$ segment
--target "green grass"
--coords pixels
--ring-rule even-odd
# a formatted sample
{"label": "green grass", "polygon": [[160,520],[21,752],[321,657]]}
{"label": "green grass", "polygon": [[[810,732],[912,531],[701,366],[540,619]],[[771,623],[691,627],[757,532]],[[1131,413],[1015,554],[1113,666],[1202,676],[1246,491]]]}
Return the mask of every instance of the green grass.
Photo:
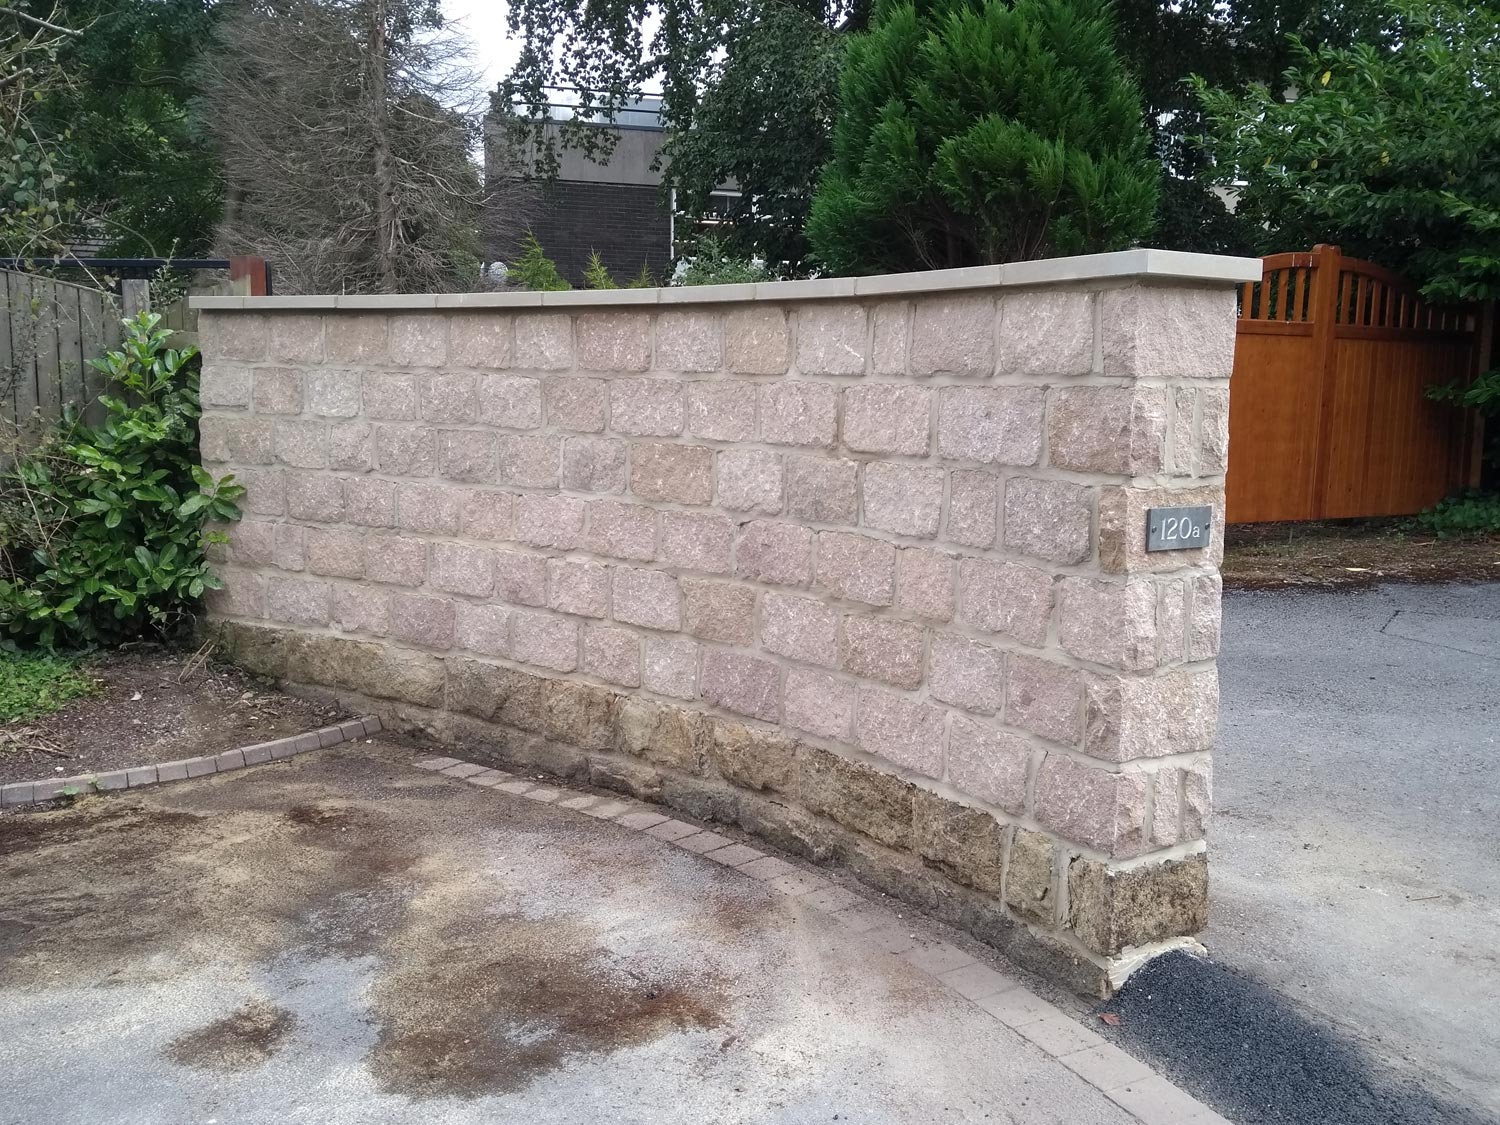
{"label": "green grass", "polygon": [[28,655],[0,650],[0,725],[33,718],[59,710],[67,701],[88,694],[95,689],[91,679],[79,671],[75,660],[53,655]]}

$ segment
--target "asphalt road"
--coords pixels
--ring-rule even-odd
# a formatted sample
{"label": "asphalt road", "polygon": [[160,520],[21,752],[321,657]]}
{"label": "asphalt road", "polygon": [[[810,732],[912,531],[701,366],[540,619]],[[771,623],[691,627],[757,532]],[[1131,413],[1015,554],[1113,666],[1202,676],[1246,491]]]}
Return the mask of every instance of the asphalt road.
{"label": "asphalt road", "polygon": [[1164,958],[1134,980],[1112,1007],[1123,1015],[1121,1041],[1241,1125],[1409,1125],[1500,1121],[1500,585],[1385,586],[1357,592],[1227,594],[1221,666],[1223,704],[1215,774],[1216,815],[1211,836],[1211,922],[1203,937],[1212,959]]}

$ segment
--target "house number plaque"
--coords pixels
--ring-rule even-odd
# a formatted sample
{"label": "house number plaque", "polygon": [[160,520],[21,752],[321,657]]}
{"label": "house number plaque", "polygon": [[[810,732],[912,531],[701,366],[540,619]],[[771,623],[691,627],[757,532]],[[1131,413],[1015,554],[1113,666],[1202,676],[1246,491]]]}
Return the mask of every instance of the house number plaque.
{"label": "house number plaque", "polygon": [[1212,515],[1212,506],[1180,506],[1147,509],[1147,552],[1195,549],[1206,547],[1209,543]]}

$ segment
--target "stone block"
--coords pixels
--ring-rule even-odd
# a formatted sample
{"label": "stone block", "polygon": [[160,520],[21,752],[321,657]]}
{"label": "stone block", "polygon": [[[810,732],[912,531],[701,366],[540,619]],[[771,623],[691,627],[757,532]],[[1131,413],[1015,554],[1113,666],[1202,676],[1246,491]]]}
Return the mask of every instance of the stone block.
{"label": "stone block", "polygon": [[514,352],[515,368],[535,370],[564,370],[573,366],[573,329],[572,318],[566,314],[526,313],[517,316],[514,323]]}
{"label": "stone block", "polygon": [[661,516],[661,560],[670,566],[716,574],[729,574],[733,567],[734,522],[726,517],[709,513],[662,511]]}
{"label": "stone block", "polygon": [[317,575],[361,579],[364,575],[365,551],[363,533],[312,527],[305,530],[304,559],[306,569]]}
{"label": "stone block", "polygon": [[1181,837],[1186,840],[1195,840],[1205,837],[1210,820],[1212,805],[1212,764],[1207,758],[1183,770],[1182,810]]}
{"label": "stone block", "polygon": [[1058,617],[1057,643],[1066,652],[1079,659],[1129,671],[1147,670],[1157,665],[1158,615],[1157,585],[1149,580],[1119,582],[1072,576],[1060,578],[1057,585]]}
{"label": "stone block", "polygon": [[514,365],[514,327],[512,318],[491,312],[456,313],[450,318],[449,329],[450,361],[454,367],[505,370]]}
{"label": "stone block", "polygon": [[367,586],[340,586],[333,591],[333,608],[334,622],[341,631],[370,633],[379,636],[385,635],[389,628],[389,593],[381,589]]}
{"label": "stone block", "polygon": [[797,323],[797,370],[805,375],[857,376],[864,374],[867,345],[868,319],[864,305],[840,302],[823,304],[805,304],[799,307]]}
{"label": "stone block", "polygon": [[452,646],[454,627],[455,603],[449,599],[402,593],[392,594],[390,609],[390,634],[392,638],[434,649],[446,649]]}
{"label": "stone block", "polygon": [[643,568],[615,567],[612,574],[612,616],[619,622],[668,631],[680,629],[682,623],[678,580],[669,574]]}
{"label": "stone block", "polygon": [[493,433],[477,430],[445,430],[440,433],[439,450],[439,464],[441,475],[450,480],[473,483],[490,483],[496,478],[498,463],[497,437]]}
{"label": "stone block", "polygon": [[404,367],[439,367],[448,363],[448,319],[446,315],[437,313],[395,314],[389,318],[388,330],[389,360],[394,365]]}
{"label": "stone block", "polygon": [[711,719],[703,714],[661,704],[628,694],[620,699],[616,715],[615,748],[621,752],[692,774],[702,772],[710,736]]}
{"label": "stone block", "polygon": [[1052,466],[1086,472],[1129,475],[1148,475],[1162,471],[1165,460],[1166,414],[1165,391],[1158,387],[1109,387],[1089,386],[1053,388],[1049,393],[1051,398],[1048,428],[1049,461]]}
{"label": "stone block", "polygon": [[584,560],[546,559],[548,597],[547,606],[558,611],[586,617],[603,618],[608,614],[609,588],[609,569],[604,565]]}
{"label": "stone block", "polygon": [[242,520],[227,526],[226,531],[230,539],[230,548],[234,562],[248,565],[273,563],[275,533],[278,525],[260,521]]}
{"label": "stone block", "polygon": [[608,439],[571,437],[564,440],[562,458],[562,487],[575,491],[602,493],[616,493],[624,491],[626,471],[626,443]]}
{"label": "stone block", "polygon": [[991,814],[947,799],[918,788],[913,797],[913,850],[951,880],[989,894],[999,895],[1002,887],[1003,853],[1006,830]]}
{"label": "stone block", "polygon": [[887,453],[926,456],[930,448],[931,408],[931,390],[921,387],[909,387],[896,384],[873,384],[845,389],[843,393],[843,443],[848,448],[857,452]]}
{"label": "stone block", "polygon": [[1169,389],[1166,399],[1168,409],[1166,454],[1165,465],[1167,471],[1176,476],[1192,476],[1194,469],[1197,436],[1196,411],[1197,392],[1190,386],[1178,386]]}
{"label": "stone block", "polygon": [[1062,564],[1076,564],[1088,560],[1092,553],[1092,535],[1095,489],[1066,481],[1016,477],[1007,481],[1005,488],[1003,536],[1005,546],[1020,553]]}
{"label": "stone block", "polygon": [[431,428],[380,424],[375,427],[376,462],[381,472],[388,475],[410,477],[430,477],[437,470],[437,431]]}
{"label": "stone block", "polygon": [[446,659],[446,709],[452,712],[473,716],[483,720],[499,722],[525,731],[540,732],[545,724],[547,707],[547,679],[530,673],[464,658]]}
{"label": "stone block", "polygon": [[856,692],[854,684],[825,673],[798,667],[790,667],[785,672],[783,690],[783,721],[786,726],[817,736],[841,742],[851,741]]}
{"label": "stone block", "polygon": [[590,685],[561,680],[549,680],[545,690],[546,707],[544,731],[548,737],[582,749],[594,751],[608,750],[614,742],[614,720],[619,698],[614,692]]}
{"label": "stone block", "polygon": [[943,510],[944,472],[941,468],[890,462],[868,462],[864,469],[862,490],[863,512],[862,521],[865,526],[916,537],[931,538],[937,534]]}
{"label": "stone block", "polygon": [[1002,294],[999,299],[1000,326],[998,368],[1000,374],[1045,377],[1085,376],[1094,371],[1095,294],[1075,289],[1036,289]]}
{"label": "stone block", "polygon": [[345,482],[345,522],[365,527],[388,528],[396,525],[396,483],[384,480],[365,478],[361,479],[351,479]]}
{"label": "stone block", "polygon": [[253,403],[256,414],[272,414],[301,415],[304,403],[304,379],[301,371],[291,368],[261,367],[255,369]]}
{"label": "stone block", "polygon": [[285,472],[280,469],[261,469],[239,468],[234,472],[238,482],[246,490],[239,503],[243,512],[254,515],[280,515],[285,512],[286,500]]}
{"label": "stone block", "polygon": [[1084,689],[1085,673],[1051,661],[1014,653],[1008,660],[1006,716],[1007,722],[1069,747],[1078,747],[1082,741],[1084,725]]}
{"label": "stone block", "polygon": [[511,494],[486,490],[472,489],[464,492],[461,501],[460,521],[461,533],[465,538],[498,541],[513,539],[514,533],[514,498]]}
{"label": "stone block", "polygon": [[685,631],[701,639],[736,645],[747,646],[754,644],[756,591],[751,587],[724,582],[703,581],[683,578],[680,583],[683,597],[683,626]]}
{"label": "stone block", "polygon": [[374,465],[374,432],[371,424],[356,421],[330,424],[327,428],[328,451],[327,456],[329,468],[363,473],[371,471]]}
{"label": "stone block", "polygon": [[1159,579],[1157,583],[1157,646],[1156,663],[1161,666],[1180,663],[1186,658],[1186,639],[1188,607],[1187,584],[1179,579]]}
{"label": "stone block", "polygon": [[649,318],[633,310],[582,313],[576,318],[575,330],[578,366],[583,370],[637,372],[647,370],[651,360],[651,323]]}
{"label": "stone block", "polygon": [[1152,677],[1126,676],[1090,676],[1085,687],[1085,717],[1084,750],[1091,756],[1114,762],[1209,750],[1213,745],[1218,713],[1218,680],[1216,669],[1170,672]]}
{"label": "stone block", "polygon": [[543,397],[547,422],[550,427],[585,433],[596,433],[605,429],[608,406],[608,389],[605,381],[568,374],[548,377],[543,384]]}
{"label": "stone block", "polygon": [[856,739],[860,748],[897,766],[933,778],[942,776],[944,713],[941,709],[875,689],[860,688],[856,718]]}
{"label": "stone block", "polygon": [[910,355],[910,372],[917,377],[944,374],[970,378],[988,378],[995,372],[995,300],[989,296],[963,295],[918,299],[915,304]]}
{"label": "stone block", "polygon": [[936,621],[947,621],[953,617],[955,602],[955,558],[943,552],[921,548],[903,548],[897,554],[897,577],[895,603],[898,609]]}
{"label": "stone block", "polygon": [[454,640],[455,647],[484,655],[502,657],[509,656],[509,624],[512,611],[503,606],[482,604],[464,607],[455,617]]}
{"label": "stone block", "polygon": [[498,480],[505,484],[530,488],[556,488],[559,484],[562,447],[562,439],[552,435],[504,434],[498,438]]}
{"label": "stone block", "polygon": [[[1174,570],[1195,566],[1217,566],[1222,557],[1224,530],[1224,491],[1219,485],[1190,488],[1137,488],[1106,486],[1101,491],[1099,505],[1099,558],[1101,571],[1110,574],[1138,573],[1159,570]],[[1147,553],[1146,546],[1148,510],[1156,507],[1209,505],[1214,511],[1208,546],[1196,549]]]}
{"label": "stone block", "polygon": [[310,415],[331,418],[353,418],[361,413],[361,376],[358,371],[348,370],[317,369],[307,374],[305,410]]}
{"label": "stone block", "polygon": [[220,576],[226,585],[220,590],[206,592],[205,598],[208,608],[214,615],[223,616],[258,618],[266,615],[265,586],[266,579],[255,573],[236,568],[222,570]]}
{"label": "stone block", "polygon": [[837,635],[840,614],[821,600],[768,591],[762,597],[760,630],[762,646],[769,652],[796,660],[832,668],[839,666]]}
{"label": "stone block", "polygon": [[718,313],[695,310],[663,311],[656,320],[656,367],[671,372],[708,372],[718,370],[722,363],[722,324]]}
{"label": "stone block", "polygon": [[723,778],[732,784],[751,790],[795,794],[797,777],[797,743],[781,735],[746,728],[737,722],[717,720],[713,722],[713,736],[707,747],[708,759]]}
{"label": "stone block", "polygon": [[1190,288],[1181,285],[1159,286],[1138,284],[1102,293],[1103,359],[1104,375],[1134,377],[1228,379],[1232,370],[1236,329],[1236,296],[1234,287]]}
{"label": "stone block", "polygon": [[464,490],[445,486],[401,483],[397,486],[396,527],[406,531],[456,536],[459,526]]}
{"label": "stone block", "polygon": [[932,637],[928,674],[929,694],[934,698],[977,713],[989,715],[998,712],[1004,704],[1006,679],[1004,655],[1001,651],[961,636],[935,632]]}
{"label": "stone block", "polygon": [[1038,464],[1041,454],[1045,392],[1037,387],[1002,386],[998,387],[943,387],[939,398],[937,436],[939,454],[948,459],[1017,466],[1032,466]]}
{"label": "stone block", "polygon": [[1068,864],[1068,927],[1089,949],[1106,956],[1114,956],[1131,946],[1139,946],[1197,933],[1207,925],[1207,857],[1201,854],[1116,872],[1100,862],[1078,856]]}
{"label": "stone block", "polygon": [[780,712],[780,668],[773,662],[742,654],[716,650],[703,651],[699,687],[701,698],[710,704],[746,716],[771,722],[778,721]]}
{"label": "stone block", "polygon": [[687,383],[687,430],[695,436],[714,440],[733,441],[749,441],[755,438],[758,389],[752,382],[733,380],[711,380]]}
{"label": "stone block", "polygon": [[716,457],[716,504],[731,510],[777,515],[783,508],[783,462],[781,456],[766,450],[751,449],[721,450]]}
{"label": "stone block", "polygon": [[268,356],[273,362],[316,365],[324,361],[322,316],[282,313],[269,317],[269,339]]}
{"label": "stone block", "polygon": [[698,698],[697,682],[698,644],[686,638],[657,635],[648,635],[645,640],[645,650],[642,679],[643,686],[650,691],[680,699],[691,700]]}
{"label": "stone block", "polygon": [[771,444],[830,447],[835,444],[837,434],[838,390],[825,382],[785,381],[766,385],[761,388],[760,407],[761,439]]}
{"label": "stone block", "polygon": [[965,793],[1019,817],[1024,812],[1028,775],[1034,750],[1027,739],[1012,732],[999,729],[988,723],[974,720],[955,714],[950,721],[947,761],[947,780]]}
{"label": "stone block", "polygon": [[215,360],[263,360],[266,356],[268,325],[265,316],[238,312],[212,312],[200,314],[200,341],[203,352]]}
{"label": "stone block", "polygon": [[383,313],[367,313],[353,314],[342,312],[324,317],[324,345],[326,361],[331,364],[347,364],[378,366],[388,362],[388,316]]}
{"label": "stone block", "polygon": [[375,534],[369,538],[366,545],[366,576],[370,581],[403,586],[420,586],[426,579],[427,545],[424,540],[396,535]]}
{"label": "stone block", "polygon": [[628,630],[604,626],[586,625],[581,632],[582,672],[627,687],[638,687],[641,679],[641,641],[638,635]]}
{"label": "stone block", "polygon": [[1088,766],[1061,754],[1049,753],[1039,768],[1032,812],[1037,822],[1060,837],[1114,857],[1128,857],[1139,853],[1145,846],[1146,775],[1135,773],[1120,773]]}
{"label": "stone block", "polygon": [[1229,433],[1229,392],[1227,388],[1205,388],[1198,391],[1199,415],[1195,469],[1197,476],[1211,476],[1225,472],[1227,468]]}
{"label": "stone block", "polygon": [[200,447],[204,462],[233,462],[239,465],[271,465],[275,460],[274,423],[268,419],[211,415],[202,419],[200,425]]}
{"label": "stone block", "polygon": [[851,460],[792,454],[786,461],[786,514],[793,518],[818,522],[852,524],[856,523],[858,506],[857,479],[858,464]]}
{"label": "stone block", "polygon": [[287,511],[294,519],[331,523],[340,522],[344,515],[343,483],[341,479],[323,473],[308,472],[304,473],[288,473],[286,479],[286,493]]}
{"label": "stone block", "polygon": [[1149,839],[1152,845],[1159,847],[1169,847],[1176,844],[1181,838],[1181,805],[1182,771],[1171,768],[1162,768],[1151,775],[1152,794]]}
{"label": "stone block", "polygon": [[922,683],[926,632],[921,626],[901,621],[848,614],[843,619],[839,637],[840,666],[855,676],[913,690]]}
{"label": "stone block", "polygon": [[632,443],[629,456],[630,460],[629,486],[632,493],[643,499],[692,505],[708,504],[711,499],[713,452],[708,447],[662,443]]}
{"label": "stone block", "polygon": [[803,746],[798,754],[798,792],[800,801],[812,812],[827,817],[888,847],[905,850],[911,846],[915,786],[893,775],[824,750]]}
{"label": "stone block", "polygon": [[541,613],[517,611],[512,614],[511,635],[511,656],[517,661],[563,672],[575,671],[578,661],[578,623],[572,620]]}
{"label": "stone block", "polygon": [[752,375],[773,375],[786,373],[788,367],[790,338],[786,311],[778,307],[758,303],[734,309],[724,319],[724,349],[726,366],[733,372]]}
{"label": "stone block", "polygon": [[546,605],[547,560],[542,556],[498,549],[493,555],[495,579],[494,599],[509,604],[541,607]]}
{"label": "stone block", "polygon": [[479,411],[476,376],[465,373],[444,373],[427,376],[419,381],[421,415],[424,420],[444,424],[473,425],[479,421]]}
{"label": "stone block", "polygon": [[514,536],[517,541],[536,547],[569,550],[579,547],[584,542],[587,502],[575,497],[550,495],[520,495],[515,499],[514,516]]}
{"label": "stone block", "polygon": [[798,525],[765,520],[752,520],[741,526],[736,552],[736,573],[739,577],[781,585],[806,586],[811,579],[812,563],[811,555],[813,532]]}
{"label": "stone block", "polygon": [[436,542],[431,545],[429,583],[438,590],[478,597],[488,597],[493,589],[492,555],[489,549],[464,543]]}
{"label": "stone block", "polygon": [[223,623],[221,628],[232,659],[239,666],[254,674],[278,680],[285,674],[287,640],[292,634],[286,630],[234,623]]}
{"label": "stone block", "polygon": [[1053,604],[1053,576],[1049,573],[1023,564],[964,558],[959,562],[959,619],[976,628],[1012,637],[1026,644],[1039,646],[1045,643]]}
{"label": "stone block", "polygon": [[951,542],[966,546],[985,548],[993,546],[996,541],[999,485],[998,479],[993,473],[982,470],[955,470],[949,473],[950,487],[949,507],[942,537]]}
{"label": "stone block", "polygon": [[490,374],[478,376],[475,382],[475,396],[478,421],[485,425],[521,430],[535,429],[542,424],[542,383],[539,379],[508,375]]}
{"label": "stone block", "polygon": [[637,436],[675,436],[681,434],[684,426],[684,397],[683,384],[675,379],[623,378],[610,381],[610,428],[616,433]]}
{"label": "stone block", "polygon": [[251,368],[212,362],[204,363],[200,377],[200,402],[205,407],[246,407],[251,404],[252,386]]}
{"label": "stone block", "polygon": [[906,301],[893,301],[875,305],[872,314],[872,342],[871,367],[874,374],[906,375],[910,336],[911,307]]}
{"label": "stone block", "polygon": [[1023,829],[1016,829],[1007,856],[1004,902],[1018,917],[1050,928],[1055,925],[1058,898],[1056,852],[1054,842],[1044,834]]}
{"label": "stone block", "polygon": [[265,583],[265,615],[271,620],[294,625],[317,626],[329,625],[331,618],[331,586],[327,583],[269,576]]}
{"label": "stone block", "polygon": [[589,501],[587,543],[589,552],[621,559],[649,561],[656,557],[657,513],[647,506],[608,500]]}

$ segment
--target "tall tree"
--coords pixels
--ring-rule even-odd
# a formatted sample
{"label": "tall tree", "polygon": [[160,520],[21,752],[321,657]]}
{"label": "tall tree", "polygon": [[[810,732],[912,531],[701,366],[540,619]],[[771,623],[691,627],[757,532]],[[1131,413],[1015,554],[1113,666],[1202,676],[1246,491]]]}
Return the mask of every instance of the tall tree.
{"label": "tall tree", "polygon": [[65,246],[75,207],[66,190],[64,138],[38,119],[37,107],[69,86],[66,72],[58,57],[79,31],[58,21],[64,18],[56,6],[39,15],[4,5],[0,7],[0,250],[7,256],[50,255]]}
{"label": "tall tree", "polygon": [[478,281],[480,232],[485,201],[474,153],[479,125],[476,77],[463,65],[466,43],[443,23],[437,0],[238,0],[219,17],[215,48],[203,60],[203,118],[221,152],[229,191],[218,240],[225,248],[260,253],[273,260],[281,287],[304,292],[381,292],[468,289]]}
{"label": "tall tree", "polygon": [[1150,231],[1161,173],[1148,152],[1139,93],[1115,55],[1113,26],[1104,0],[952,0],[915,6],[908,0],[880,0],[870,31],[849,43],[834,140],[835,154],[818,187],[807,232],[814,255],[836,273],[869,273],[963,266],[1116,249],[1130,245]]}

